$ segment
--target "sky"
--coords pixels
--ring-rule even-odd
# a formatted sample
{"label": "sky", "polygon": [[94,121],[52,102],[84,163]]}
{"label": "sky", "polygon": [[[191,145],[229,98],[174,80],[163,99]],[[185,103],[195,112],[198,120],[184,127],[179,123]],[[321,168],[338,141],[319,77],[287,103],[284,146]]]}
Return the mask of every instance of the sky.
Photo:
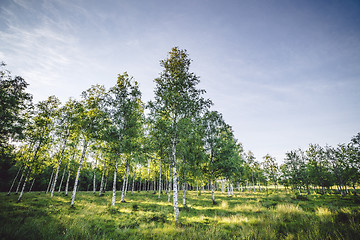
{"label": "sky", "polygon": [[56,95],[64,104],[71,96],[80,100],[80,94],[95,84],[101,84],[109,88],[115,84],[117,75],[126,71],[138,81],[145,103],[153,98],[154,80],[162,70],[160,60],[165,59],[173,46],[186,49],[192,61],[190,70],[200,77],[199,88],[207,90],[205,96],[214,102],[212,109],[221,112],[226,122],[232,126],[235,136],[243,145],[245,151],[252,151],[259,162],[268,153],[282,163],[286,152],[300,148],[307,149],[310,143],[335,146],[341,143],[348,143],[360,130],[360,1],[334,1],[240,0],[236,1],[194,0],[173,1],[169,0],[105,1],[87,0],[0,0],[0,61],[4,61],[12,74],[21,76],[29,83],[28,91],[33,94],[34,102],[44,100],[51,95]]}

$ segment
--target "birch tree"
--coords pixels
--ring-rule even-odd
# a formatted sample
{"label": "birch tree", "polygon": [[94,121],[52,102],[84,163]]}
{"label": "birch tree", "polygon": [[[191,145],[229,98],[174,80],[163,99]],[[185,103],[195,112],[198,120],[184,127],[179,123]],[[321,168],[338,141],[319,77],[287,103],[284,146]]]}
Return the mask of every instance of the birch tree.
{"label": "birch tree", "polygon": [[103,108],[105,93],[105,88],[99,85],[95,85],[90,88],[82,93],[83,100],[77,106],[77,123],[79,133],[82,140],[82,153],[77,172],[74,184],[73,191],[71,199],[71,206],[74,206],[76,194],[78,186],[81,169],[84,161],[88,146],[94,138],[99,138],[100,132],[100,125],[101,127],[105,117],[104,115]]}
{"label": "birch tree", "polygon": [[[141,93],[137,82],[125,72],[124,74],[119,74],[115,86],[111,88],[107,96],[107,105],[106,109],[109,123],[107,126],[105,139],[108,143],[112,152],[117,154],[119,158],[116,158],[114,177],[115,179],[118,163],[118,159],[126,161],[124,163],[125,168],[123,189],[122,194],[122,201],[125,201],[125,187],[127,174],[129,170],[129,162],[132,158],[132,154],[140,148],[140,144],[139,139],[142,133],[141,129],[143,120],[143,104],[141,100]],[[112,207],[116,206],[115,205],[116,188],[114,187],[113,192]],[[114,179],[114,185],[116,184]]]}
{"label": "birch tree", "polygon": [[179,140],[178,123],[181,119],[191,116],[202,110],[210,105],[210,101],[203,98],[202,95],[206,91],[201,89],[197,89],[197,85],[200,81],[198,77],[193,73],[189,69],[191,61],[187,54],[186,50],[182,50],[177,47],[173,47],[167,58],[159,62],[163,69],[161,73],[159,77],[155,79],[155,100],[148,103],[153,115],[156,115],[169,122],[170,127],[169,132],[169,136],[171,140],[171,162],[173,170],[173,188],[174,212],[175,222],[178,222],[179,214],[177,181],[177,168],[178,164],[177,153],[177,145]]}
{"label": "birch tree", "polygon": [[26,184],[32,172],[35,163],[38,159],[39,155],[43,149],[51,140],[51,133],[54,128],[54,118],[56,114],[58,106],[60,105],[60,101],[54,96],[50,96],[47,100],[41,101],[36,105],[35,114],[31,123],[28,124],[27,130],[27,137],[30,143],[30,144],[34,144],[34,150],[32,154],[31,159],[27,167],[27,171],[25,179],[23,183],[22,189],[18,199],[18,203],[21,200]]}
{"label": "birch tree", "polygon": [[57,131],[56,131],[59,138],[59,139],[63,141],[59,160],[54,180],[51,191],[51,197],[53,197],[57,181],[60,168],[63,158],[69,137],[75,127],[76,116],[76,106],[77,102],[73,99],[69,99],[61,109],[59,109],[59,121]]}

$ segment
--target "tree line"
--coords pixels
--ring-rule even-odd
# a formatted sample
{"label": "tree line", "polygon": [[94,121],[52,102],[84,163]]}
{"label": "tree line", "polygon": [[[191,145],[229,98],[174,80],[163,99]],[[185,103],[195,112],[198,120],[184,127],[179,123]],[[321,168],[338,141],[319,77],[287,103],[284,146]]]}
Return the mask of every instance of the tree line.
{"label": "tree line", "polygon": [[100,196],[106,191],[112,191],[111,207],[115,207],[117,191],[121,190],[121,202],[125,201],[127,191],[153,191],[160,199],[161,194],[167,194],[169,202],[173,201],[175,222],[179,216],[178,192],[182,190],[182,204],[186,208],[186,193],[187,189],[196,190],[198,195],[205,190],[211,191],[214,205],[216,189],[227,190],[229,196],[233,195],[233,190],[261,191],[267,189],[268,184],[291,186],[296,189],[309,189],[309,186],[320,186],[324,189],[336,183],[343,194],[347,193],[346,186],[351,180],[355,189],[355,185],[359,180],[359,133],[351,144],[344,146],[344,155],[340,155],[342,148],[325,151],[316,144],[305,153],[300,150],[287,153],[285,163],[279,167],[275,158],[265,155],[261,163],[257,162],[252,152],[245,153],[242,146],[235,137],[231,126],[225,122],[222,114],[211,109],[212,101],[204,97],[205,90],[198,88],[199,77],[190,71],[191,60],[186,50],[174,47],[160,63],[163,70],[155,80],[154,99],[145,104],[142,100],[139,85],[127,72],[118,75],[116,82],[111,88],[107,89],[102,85],[94,85],[82,92],[80,100],[70,98],[62,105],[56,96],[51,96],[47,99],[34,104],[31,95],[26,92],[27,83],[20,77],[13,78],[7,70],[1,70],[1,112],[0,125],[1,189],[18,194],[18,202],[25,192],[33,190],[44,191],[53,197],[55,192],[62,192],[66,195],[71,195],[71,206],[75,205],[77,191],[82,190],[92,191]]}

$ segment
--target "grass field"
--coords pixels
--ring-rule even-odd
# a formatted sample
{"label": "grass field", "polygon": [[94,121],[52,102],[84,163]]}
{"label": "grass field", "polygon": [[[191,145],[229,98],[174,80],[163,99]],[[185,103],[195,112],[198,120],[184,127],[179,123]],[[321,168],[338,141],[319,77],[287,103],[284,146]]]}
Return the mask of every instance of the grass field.
{"label": "grass field", "polygon": [[187,208],[180,208],[180,223],[176,225],[173,219],[173,206],[168,202],[165,193],[160,200],[151,192],[129,193],[126,199],[127,203],[120,203],[120,193],[118,193],[116,205],[114,209],[110,207],[111,199],[110,191],[102,198],[89,192],[79,192],[76,197],[75,209],[70,207],[70,197],[66,197],[62,194],[58,194],[51,199],[49,195],[42,192],[25,193],[21,203],[16,203],[16,195],[8,196],[4,193],[0,193],[0,239],[7,239],[152,239],[360,239],[360,200],[357,196],[321,195],[317,194],[306,196],[298,196],[281,191],[275,192],[249,193],[251,192],[238,193],[230,198],[220,192],[216,192],[217,205],[212,205],[211,192],[206,192],[196,198],[196,192],[187,192]]}

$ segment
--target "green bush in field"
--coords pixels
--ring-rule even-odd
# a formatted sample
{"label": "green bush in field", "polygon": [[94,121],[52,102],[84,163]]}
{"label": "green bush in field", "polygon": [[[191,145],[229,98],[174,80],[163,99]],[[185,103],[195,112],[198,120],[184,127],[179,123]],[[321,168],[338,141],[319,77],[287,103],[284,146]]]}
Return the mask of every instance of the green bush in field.
{"label": "green bush in field", "polygon": [[156,195],[140,192],[129,197],[126,203],[116,202],[115,208],[110,207],[111,197],[110,193],[100,198],[89,192],[80,192],[75,207],[70,208],[70,198],[61,194],[55,195],[52,199],[44,193],[30,193],[25,195],[22,202],[16,204],[16,196],[5,196],[5,193],[0,195],[0,239],[137,239],[284,239],[360,239],[360,207],[356,196],[342,197],[338,195],[309,195],[302,197],[280,191],[271,194],[261,193],[237,193],[233,198],[228,198],[226,194],[217,193],[218,197],[218,204],[213,205],[211,199],[211,193],[205,192],[200,196],[196,198],[196,192],[189,191],[187,195],[187,207],[180,209],[180,224],[174,224],[173,208],[172,204],[167,202],[167,196],[163,196],[158,200]]}

